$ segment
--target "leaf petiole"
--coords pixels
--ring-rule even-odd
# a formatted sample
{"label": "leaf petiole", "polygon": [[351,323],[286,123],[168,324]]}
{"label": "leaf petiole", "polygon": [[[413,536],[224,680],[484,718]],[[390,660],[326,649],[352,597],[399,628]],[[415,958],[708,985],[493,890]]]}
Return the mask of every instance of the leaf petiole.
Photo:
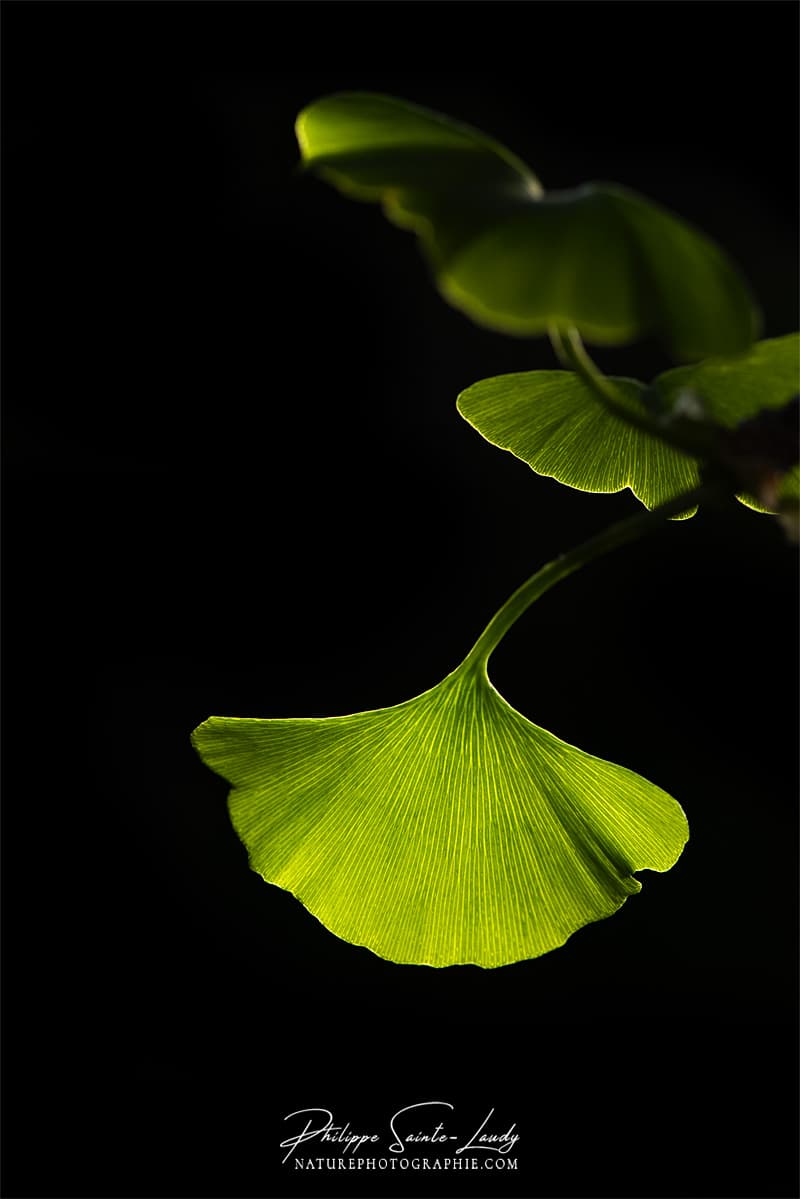
{"label": "leaf petiole", "polygon": [[474,668],[483,671],[490,656],[510,629],[534,601],[556,584],[583,566],[613,550],[634,541],[661,525],[663,521],[676,516],[704,501],[726,498],[729,492],[711,484],[692,489],[650,511],[645,511],[617,523],[541,568],[515,591],[493,617],[459,668],[467,671]]}
{"label": "leaf petiole", "polygon": [[550,326],[548,331],[552,347],[561,364],[576,373],[610,414],[681,452],[703,461],[712,461],[717,457],[713,439],[713,429],[703,421],[661,420],[642,410],[637,410],[624,400],[612,381],[601,372],[588,353],[577,328],[572,326],[563,329],[556,326]]}

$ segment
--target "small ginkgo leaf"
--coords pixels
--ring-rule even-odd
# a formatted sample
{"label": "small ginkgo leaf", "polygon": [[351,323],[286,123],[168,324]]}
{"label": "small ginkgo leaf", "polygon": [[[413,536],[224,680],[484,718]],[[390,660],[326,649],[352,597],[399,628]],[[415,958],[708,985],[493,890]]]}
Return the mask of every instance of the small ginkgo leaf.
{"label": "small ginkgo leaf", "polygon": [[595,183],[546,195],[534,174],[514,154],[478,131],[421,107],[386,96],[364,93],[342,93],[320,99],[299,114],[296,129],[304,163],[349,196],[382,203],[389,220],[418,234],[443,296],[477,322],[510,334],[540,335],[551,325],[576,327],[588,342],[620,345],[651,334],[659,337],[675,358],[689,360],[746,349],[757,332],[758,319],[748,288],[729,260],[714,243],[666,210],[615,184]]}
{"label": "small ginkgo leaf", "polygon": [[469,963],[493,967],[541,955],[563,944],[579,927],[612,914],[642,886],[632,875],[643,868],[665,871],[676,862],[689,835],[685,816],[674,799],[635,773],[582,752],[528,721],[497,693],[481,665],[466,663],[429,691],[395,707],[324,719],[243,719],[212,717],[193,732],[193,743],[205,763],[233,785],[229,803],[234,827],[248,850],[251,867],[270,882],[293,893],[333,934],[393,961],[438,966]]}
{"label": "small ginkgo leaf", "polygon": [[[784,500],[797,499],[798,479],[797,461],[798,447],[796,429],[777,430],[783,444],[774,444],[776,425],[763,421],[760,428],[755,425],[755,418],[788,409],[800,391],[800,334],[795,333],[757,343],[747,353],[726,359],[713,359],[688,367],[679,367],[661,374],[653,384],[654,391],[660,397],[665,411],[672,411],[686,394],[696,397],[705,418],[728,430],[741,430],[741,435],[732,447],[745,463],[749,453],[754,471],[762,460],[764,471],[769,471],[771,455],[787,471],[776,485],[777,498]],[[737,497],[746,505],[758,511],[771,513],[774,508],[743,492]],[[790,461],[778,461],[788,451]]]}
{"label": "small ginkgo leaf", "polygon": [[[644,505],[651,509],[697,486],[699,474],[695,460],[604,409],[590,387],[575,374],[567,371],[537,371],[511,374],[483,380],[462,392],[457,401],[459,413],[488,441],[526,462],[536,472],[579,490],[598,493],[617,492],[628,487]],[[619,395],[634,411],[645,413],[644,386],[635,380],[616,378],[612,380]]]}
{"label": "small ginkgo leaf", "polygon": [[746,352],[732,357],[710,359],[690,366],[674,368],[658,376],[652,385],[662,398],[665,409],[672,410],[680,398],[688,389],[700,399],[705,416],[721,426],[732,429],[767,409],[781,409],[800,391],[800,332],[786,335],[758,342]]}
{"label": "small ginkgo leaf", "polygon": [[[511,374],[484,380],[466,389],[457,400],[458,412],[488,441],[526,462],[535,472],[577,489],[593,492],[615,492],[627,487],[650,509],[695,487],[699,479],[698,461],[612,413],[598,399],[591,387],[575,373],[564,371],[539,371]],[[637,413],[653,415],[653,399],[660,415],[668,417],[687,396],[694,397],[699,415],[726,430],[734,430],[763,410],[779,410],[789,404],[799,387],[800,335],[794,334],[757,343],[745,354],[674,369],[659,376],[650,389],[650,402],[645,403],[646,387],[640,382],[622,378],[611,379],[619,400]],[[781,485],[781,498],[789,498],[796,487],[796,471],[788,471]],[[744,492],[737,498],[759,511],[771,511]]]}

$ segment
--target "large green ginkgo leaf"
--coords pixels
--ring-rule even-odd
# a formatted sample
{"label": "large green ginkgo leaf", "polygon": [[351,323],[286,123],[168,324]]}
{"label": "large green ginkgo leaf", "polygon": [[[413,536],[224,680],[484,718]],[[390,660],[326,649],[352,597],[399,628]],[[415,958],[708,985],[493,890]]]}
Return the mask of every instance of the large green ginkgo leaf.
{"label": "large green ginkgo leaf", "polygon": [[[491,443],[511,452],[538,472],[574,488],[592,492],[615,492],[627,487],[650,509],[698,485],[698,462],[607,410],[580,376],[566,371],[537,371],[505,375],[484,380],[466,389],[457,399],[459,413]],[[656,379],[651,390],[663,415],[673,412],[681,396],[694,395],[706,419],[730,431],[766,409],[781,409],[797,394],[800,335],[794,334],[757,343],[745,354],[667,371]],[[639,413],[652,412],[645,400],[647,388],[633,379],[612,379],[620,400]],[[790,472],[782,493],[788,497],[797,480],[797,470]],[[749,506],[764,510],[750,496],[738,497]]]}
{"label": "large green ginkgo leaf", "polygon": [[478,322],[511,334],[542,334],[551,326],[575,326],[590,343],[622,344],[649,334],[657,335],[676,358],[688,360],[745,350],[757,333],[757,318],[750,293],[737,271],[714,243],[666,210],[615,184],[595,183],[546,195],[533,173],[507,149],[472,128],[415,105],[382,95],[343,93],[322,98],[300,113],[296,128],[304,163],[347,194],[382,203],[389,220],[418,234],[444,297]]}
{"label": "large green ginkgo leaf", "polygon": [[248,850],[252,868],[270,882],[292,892],[332,933],[396,962],[443,966],[464,962],[493,967],[540,955],[562,944],[581,926],[614,913],[641,886],[632,874],[643,868],[665,871],[678,859],[689,833],[681,807],[662,790],[628,770],[586,754],[529,722],[494,690],[482,665],[467,662],[436,687],[396,707],[325,719],[262,720],[212,717],[195,731],[192,741],[205,763],[233,785],[229,803],[233,824]]}

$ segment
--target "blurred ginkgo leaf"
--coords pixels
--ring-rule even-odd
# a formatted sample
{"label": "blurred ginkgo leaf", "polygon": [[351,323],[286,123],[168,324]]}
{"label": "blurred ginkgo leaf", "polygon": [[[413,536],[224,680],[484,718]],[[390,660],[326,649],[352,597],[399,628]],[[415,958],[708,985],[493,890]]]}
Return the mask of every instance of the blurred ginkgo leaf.
{"label": "blurred ginkgo leaf", "polygon": [[617,345],[654,334],[679,361],[745,350],[757,333],[758,319],[749,290],[737,270],[713,242],[668,211],[615,184],[592,183],[566,191],[545,193],[535,175],[512,153],[480,132],[429,110],[387,96],[364,93],[340,93],[318,100],[300,114],[295,128],[305,164],[349,196],[382,203],[389,220],[418,234],[443,296],[477,322],[510,334],[539,335],[552,325],[576,327],[588,342]]}

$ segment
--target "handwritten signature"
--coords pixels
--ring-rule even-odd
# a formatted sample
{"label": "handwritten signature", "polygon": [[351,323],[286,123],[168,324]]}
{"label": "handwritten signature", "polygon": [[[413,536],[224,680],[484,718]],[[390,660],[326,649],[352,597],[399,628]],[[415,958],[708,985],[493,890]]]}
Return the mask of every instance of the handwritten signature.
{"label": "handwritten signature", "polygon": [[[452,1151],[458,1156],[469,1150],[503,1154],[508,1154],[520,1139],[514,1121],[506,1131],[494,1131],[489,1127],[496,1108],[492,1108],[468,1138],[464,1140],[456,1133],[449,1132],[446,1123],[447,1117],[441,1118],[434,1124],[433,1113],[426,1113],[428,1121],[412,1114],[422,1109],[445,1108],[454,1113],[454,1105],[445,1101],[431,1100],[406,1106],[393,1114],[387,1124],[391,1139],[388,1149],[391,1153],[404,1154],[409,1145],[416,1149],[420,1144],[443,1145],[456,1141],[457,1145]],[[314,1140],[324,1144],[340,1146],[343,1153],[357,1154],[363,1146],[380,1144],[382,1138],[379,1133],[365,1133],[352,1129],[349,1121],[343,1124],[335,1124],[333,1112],[326,1108],[310,1107],[290,1113],[283,1119],[290,1120],[306,1116],[305,1128],[280,1142],[280,1147],[287,1150],[282,1162],[287,1161],[298,1147]]]}

